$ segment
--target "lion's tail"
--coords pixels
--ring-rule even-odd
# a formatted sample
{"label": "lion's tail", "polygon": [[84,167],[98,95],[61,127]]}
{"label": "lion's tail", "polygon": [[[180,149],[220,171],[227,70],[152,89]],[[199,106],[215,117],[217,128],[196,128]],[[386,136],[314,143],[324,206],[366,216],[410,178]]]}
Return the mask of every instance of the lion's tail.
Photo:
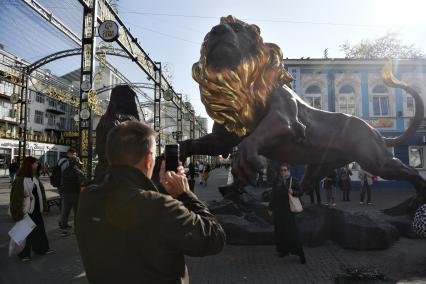
{"label": "lion's tail", "polygon": [[392,73],[392,63],[390,62],[385,65],[382,71],[382,77],[386,85],[390,87],[396,88],[400,88],[404,90],[414,98],[415,104],[415,114],[412,120],[410,125],[404,133],[397,137],[384,137],[386,146],[391,147],[397,146],[406,140],[414,134],[420,126],[424,118],[424,105],[421,97],[418,92],[409,86],[405,83],[395,78]]}

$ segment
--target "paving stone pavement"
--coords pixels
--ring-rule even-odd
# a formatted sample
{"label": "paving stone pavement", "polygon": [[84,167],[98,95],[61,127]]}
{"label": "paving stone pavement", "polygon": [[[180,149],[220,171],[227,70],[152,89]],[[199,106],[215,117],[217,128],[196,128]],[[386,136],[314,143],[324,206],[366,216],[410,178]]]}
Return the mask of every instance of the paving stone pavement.
{"label": "paving stone pavement", "polygon": [[[297,257],[277,258],[274,246],[226,246],[220,254],[203,258],[191,257],[186,257],[191,283],[335,283],[334,278],[337,274],[342,273],[345,267],[374,266],[391,280],[386,282],[370,282],[374,283],[426,283],[426,240],[414,240],[402,238],[390,249],[379,251],[360,251],[346,250],[331,242],[319,247],[304,247],[308,262],[306,266],[299,264]],[[7,213],[7,208],[9,193],[7,180],[0,179],[0,284],[29,283],[55,284],[60,283],[88,283],[84,271],[74,235],[65,238],[61,237],[57,224],[59,217],[58,209],[54,208],[45,218],[46,226],[51,247],[58,252],[54,255],[36,257],[29,263],[21,263],[14,257],[7,257],[7,251],[8,241],[7,232],[13,225]],[[389,207],[410,196],[414,192],[406,189],[394,190],[381,189],[373,192],[373,206],[362,206],[358,204],[359,191],[352,191],[353,202],[347,203],[338,202],[337,206],[350,211],[373,211]],[[229,174],[223,169],[217,169],[212,171],[207,188],[196,184],[196,193],[203,201],[217,200],[221,199],[216,186],[226,183]],[[48,195],[52,196],[56,194],[55,190],[49,187],[46,178],[43,183],[47,185]],[[309,201],[305,198],[305,203],[308,207]]]}

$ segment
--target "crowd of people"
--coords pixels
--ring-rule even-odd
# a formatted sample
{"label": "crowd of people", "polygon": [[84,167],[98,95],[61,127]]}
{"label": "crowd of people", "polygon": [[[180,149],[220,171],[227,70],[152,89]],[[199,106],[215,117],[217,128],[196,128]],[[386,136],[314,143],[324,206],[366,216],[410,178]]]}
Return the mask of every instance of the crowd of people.
{"label": "crowd of people", "polygon": [[[315,203],[315,198],[317,204],[322,204],[320,191],[322,187],[325,192],[326,200],[324,204],[327,206],[336,207],[337,191],[338,187],[342,193],[342,202],[350,202],[350,193],[352,189],[352,177],[353,173],[348,164],[344,167],[330,171],[322,180],[318,180],[314,185],[314,189],[310,194],[311,205]],[[360,183],[360,205],[372,205],[372,185],[377,181],[377,177],[360,168],[358,172],[358,176]],[[368,198],[365,198],[366,194]]]}

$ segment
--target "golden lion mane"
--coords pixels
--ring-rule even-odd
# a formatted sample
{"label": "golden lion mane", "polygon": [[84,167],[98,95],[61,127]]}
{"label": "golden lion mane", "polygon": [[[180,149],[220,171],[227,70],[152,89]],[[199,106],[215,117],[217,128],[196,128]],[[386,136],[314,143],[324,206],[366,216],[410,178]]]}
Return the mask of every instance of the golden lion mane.
{"label": "golden lion mane", "polygon": [[280,87],[292,81],[293,77],[284,69],[282,52],[278,46],[272,43],[264,43],[260,35],[260,31],[258,27],[241,21],[231,16],[225,18],[221,18],[221,23],[225,23],[229,24],[238,22],[246,29],[250,29],[256,33],[258,45],[257,52],[252,56],[244,58],[235,70],[227,69],[223,69],[219,71],[206,67],[206,61],[207,41],[209,34],[207,34],[202,45],[200,60],[192,66],[192,75],[194,80],[198,82],[200,86],[201,99],[206,108],[207,113],[219,124],[223,124],[228,131],[236,134],[240,137],[245,136],[253,130],[265,107],[267,98],[275,88]]}

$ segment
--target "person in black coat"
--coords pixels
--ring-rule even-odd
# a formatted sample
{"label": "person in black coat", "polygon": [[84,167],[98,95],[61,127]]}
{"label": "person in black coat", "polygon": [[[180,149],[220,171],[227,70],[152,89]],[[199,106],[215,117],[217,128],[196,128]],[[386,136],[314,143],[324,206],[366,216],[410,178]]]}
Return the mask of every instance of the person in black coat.
{"label": "person in black coat", "polygon": [[82,184],[87,182],[86,178],[84,174],[80,168],[82,164],[78,157],[70,157],[69,160],[69,165],[64,171],[62,175],[63,184],[62,187],[62,195],[61,218],[61,225],[62,231],[61,236],[67,236],[70,234],[68,230],[71,226],[68,225],[68,221],[71,210],[72,209],[74,213],[74,227],[75,225],[75,219],[77,214],[78,202]]}
{"label": "person in black coat", "polygon": [[314,194],[315,194],[317,202],[317,204],[321,204],[321,200],[320,185],[320,180],[319,180],[314,183],[314,190],[309,194],[310,196],[311,205],[315,203],[314,198],[315,200]]}
{"label": "person in black coat", "polygon": [[14,180],[17,172],[19,168],[19,166],[13,158],[11,165],[10,163],[9,167],[9,171],[10,181],[12,184]]}
{"label": "person in black coat", "polygon": [[272,212],[274,223],[274,225],[276,248],[281,258],[290,254],[298,255],[302,264],[306,264],[306,261],[301,241],[295,219],[295,214],[290,211],[289,198],[289,194],[292,194],[293,196],[300,197],[303,193],[300,187],[297,179],[293,178],[290,174],[290,170],[289,165],[285,164],[280,167],[280,173],[277,177],[273,185],[272,192],[272,198],[269,207]]}
{"label": "person in black coat", "polygon": [[331,205],[329,206],[335,207],[336,206],[335,199],[336,181],[337,179],[337,174],[335,170],[331,170],[324,179],[324,189],[326,190],[326,194],[327,202],[325,205]]}
{"label": "person in black coat", "polygon": [[343,193],[343,201],[350,201],[351,180],[350,176],[352,175],[352,173],[347,164],[346,166],[341,168],[340,170],[339,179],[339,186],[341,189]]}
{"label": "person in black coat", "polygon": [[108,105],[106,113],[102,116],[96,129],[96,147],[95,151],[98,156],[98,163],[95,170],[95,175],[94,179],[95,183],[102,181],[106,173],[108,167],[108,163],[105,152],[107,135],[112,128],[126,121],[140,121],[136,101],[136,93],[127,85],[120,85],[113,88],[111,92],[110,101]]}

